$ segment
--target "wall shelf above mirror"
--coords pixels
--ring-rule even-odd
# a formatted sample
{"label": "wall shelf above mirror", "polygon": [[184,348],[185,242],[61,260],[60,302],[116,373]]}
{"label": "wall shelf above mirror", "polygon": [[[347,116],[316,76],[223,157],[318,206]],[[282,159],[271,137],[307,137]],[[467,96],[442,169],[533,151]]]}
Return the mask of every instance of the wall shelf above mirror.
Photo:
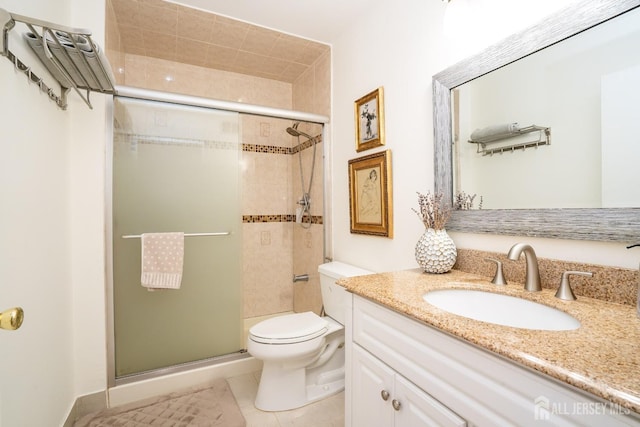
{"label": "wall shelf above mirror", "polygon": [[[575,43],[581,38],[600,39],[602,28],[611,27],[621,34],[623,25],[636,33],[633,37],[640,37],[640,0],[585,0],[568,6],[538,24],[512,36],[480,53],[458,63],[433,76],[435,156],[435,191],[452,200],[458,193],[475,194],[484,201],[482,210],[454,211],[446,229],[452,231],[600,241],[634,241],[640,239],[640,155],[638,132],[627,137],[605,133],[612,129],[616,131],[629,126],[610,125],[607,118],[621,120],[626,112],[618,101],[609,102],[614,108],[605,107],[607,78],[621,70],[630,70],[632,84],[640,91],[640,51],[624,49],[618,42],[607,47],[608,54],[618,51],[627,63],[614,67],[607,61],[607,76],[594,75],[590,84],[598,89],[595,95],[587,94],[587,84],[576,77],[564,75],[545,92],[539,106],[532,102],[533,96],[547,86],[550,73],[557,70],[559,62],[575,62],[574,52],[588,62],[590,53]],[[486,157],[467,141],[474,130],[499,123],[511,123],[515,121],[544,124],[554,129],[554,143],[543,148],[529,148],[516,154],[510,152]],[[516,79],[507,74],[519,68],[531,68],[534,76]],[[493,110],[493,105],[504,104],[505,97],[515,99],[515,105],[509,105],[506,112]],[[557,58],[551,65],[545,66],[537,62],[546,55]],[[559,94],[560,100],[550,99],[564,85],[574,92]],[[570,99],[578,101],[579,106],[555,105]],[[573,49],[573,54],[553,52],[567,46]],[[592,69],[606,61],[592,58]],[[557,110],[569,111],[573,116],[554,115]],[[585,107],[585,98],[594,98],[593,106]],[[486,87],[467,89],[481,80]],[[581,109],[589,109],[588,116],[578,115]],[[587,138],[594,141],[591,146],[586,143]],[[487,86],[492,79],[497,86]],[[575,187],[586,182],[589,186]]]}

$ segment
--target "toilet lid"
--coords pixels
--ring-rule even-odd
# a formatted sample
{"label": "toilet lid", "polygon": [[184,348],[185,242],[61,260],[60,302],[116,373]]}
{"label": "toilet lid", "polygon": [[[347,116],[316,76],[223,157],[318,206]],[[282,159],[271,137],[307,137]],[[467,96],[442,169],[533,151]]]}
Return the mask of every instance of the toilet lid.
{"label": "toilet lid", "polygon": [[250,328],[249,333],[254,341],[266,343],[281,344],[299,342],[309,340],[322,335],[328,330],[329,323],[325,320],[312,312],[305,312],[275,317],[261,322]]}

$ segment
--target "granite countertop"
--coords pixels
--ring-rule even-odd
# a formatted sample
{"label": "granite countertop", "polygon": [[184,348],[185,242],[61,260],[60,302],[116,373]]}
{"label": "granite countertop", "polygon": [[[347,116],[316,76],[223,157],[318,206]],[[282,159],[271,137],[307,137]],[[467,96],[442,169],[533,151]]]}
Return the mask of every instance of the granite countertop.
{"label": "granite countertop", "polygon": [[[337,283],[353,293],[369,299],[389,308],[540,372],[627,408],[640,414],[640,320],[637,316],[635,307],[579,296],[576,301],[564,301],[554,297],[555,290],[544,289],[540,292],[526,292],[522,284],[509,283],[506,287],[493,285],[488,278],[454,270],[445,274],[428,274],[419,269],[340,279]],[[482,322],[449,313],[425,302],[422,297],[427,291],[450,288],[483,290],[520,297],[560,309],[572,315],[582,323],[578,330],[558,331],[528,330]]]}

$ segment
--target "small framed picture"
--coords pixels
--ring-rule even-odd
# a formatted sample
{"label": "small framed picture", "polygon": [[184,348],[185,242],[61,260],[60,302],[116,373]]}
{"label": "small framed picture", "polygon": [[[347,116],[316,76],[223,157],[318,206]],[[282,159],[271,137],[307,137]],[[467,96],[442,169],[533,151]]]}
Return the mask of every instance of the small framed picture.
{"label": "small framed picture", "polygon": [[384,111],[383,86],[355,101],[356,144],[356,151],[358,152],[380,146],[384,146]]}
{"label": "small framed picture", "polygon": [[354,159],[349,161],[350,211],[350,227],[351,233],[381,236],[393,238],[391,159],[391,150],[386,151]]}

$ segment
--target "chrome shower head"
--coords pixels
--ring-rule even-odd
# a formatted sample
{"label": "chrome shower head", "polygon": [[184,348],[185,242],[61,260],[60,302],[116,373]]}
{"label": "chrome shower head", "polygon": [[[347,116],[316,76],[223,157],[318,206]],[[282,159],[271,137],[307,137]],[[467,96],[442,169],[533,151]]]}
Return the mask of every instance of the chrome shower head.
{"label": "chrome shower head", "polygon": [[300,122],[295,122],[293,126],[286,129],[286,132],[291,135],[295,137],[303,136],[311,140],[314,138],[304,132],[298,130],[297,127],[299,126]]}
{"label": "chrome shower head", "polygon": [[301,135],[301,133],[294,128],[290,127],[289,126],[286,130],[288,134],[289,134],[292,136],[297,137]]}
{"label": "chrome shower head", "polygon": [[300,136],[300,132],[297,129],[300,123],[301,122],[295,122],[292,127],[289,127],[286,129],[287,133],[288,133],[293,136],[296,137]]}

